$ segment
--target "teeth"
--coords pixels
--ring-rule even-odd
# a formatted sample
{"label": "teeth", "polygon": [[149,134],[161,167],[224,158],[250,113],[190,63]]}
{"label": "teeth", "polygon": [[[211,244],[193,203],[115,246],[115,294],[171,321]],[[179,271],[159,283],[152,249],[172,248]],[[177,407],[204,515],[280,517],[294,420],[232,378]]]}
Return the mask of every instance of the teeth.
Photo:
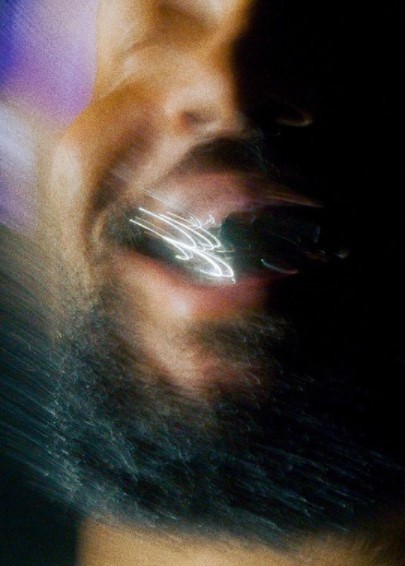
{"label": "teeth", "polygon": [[171,212],[157,214],[144,208],[139,208],[133,216],[128,219],[129,223],[135,227],[136,240],[135,247],[139,251],[173,264],[193,273],[199,277],[222,281],[226,280],[235,281],[235,274],[226,256],[229,255],[229,250],[224,247],[219,239],[213,232],[206,229],[202,223],[194,216],[185,217]]}
{"label": "teeth", "polygon": [[292,274],[311,266],[347,256],[347,251],[344,255],[340,248],[326,242],[319,218],[319,211],[300,206],[284,206],[264,209],[249,216],[245,213],[240,215],[232,215],[226,218],[220,227],[205,224],[192,215],[183,216],[173,212],[159,213],[140,207],[127,217],[124,234],[121,233],[120,243],[185,271],[194,278],[207,283],[235,282],[240,275],[251,272],[268,271],[285,274]]}

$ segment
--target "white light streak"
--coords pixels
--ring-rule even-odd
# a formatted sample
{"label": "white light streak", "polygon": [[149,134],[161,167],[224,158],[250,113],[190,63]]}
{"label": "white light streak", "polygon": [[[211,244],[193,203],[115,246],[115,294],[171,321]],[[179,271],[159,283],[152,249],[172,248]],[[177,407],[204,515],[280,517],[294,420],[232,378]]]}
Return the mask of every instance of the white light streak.
{"label": "white light streak", "polygon": [[192,215],[186,218],[170,212],[163,214],[157,214],[142,207],[136,210],[141,214],[129,219],[130,222],[142,228],[148,233],[164,241],[176,251],[176,259],[186,262],[190,262],[192,269],[204,275],[217,279],[222,278],[235,282],[235,274],[231,266],[218,255],[228,252],[217,237],[204,228],[202,222]]}

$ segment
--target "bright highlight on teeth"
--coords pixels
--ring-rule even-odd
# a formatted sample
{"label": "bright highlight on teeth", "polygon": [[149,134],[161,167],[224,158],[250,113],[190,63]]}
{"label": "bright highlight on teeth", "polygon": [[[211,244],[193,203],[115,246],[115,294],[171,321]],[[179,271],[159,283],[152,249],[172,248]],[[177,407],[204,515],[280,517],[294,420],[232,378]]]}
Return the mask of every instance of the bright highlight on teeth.
{"label": "bright highlight on teeth", "polygon": [[235,274],[231,266],[223,259],[217,256],[228,252],[218,238],[204,228],[202,222],[196,217],[191,215],[186,218],[170,212],[163,214],[156,214],[140,206],[136,211],[142,214],[128,220],[143,229],[150,235],[162,240],[176,251],[175,259],[190,263],[195,271],[208,277],[225,279],[231,282],[236,283]]}

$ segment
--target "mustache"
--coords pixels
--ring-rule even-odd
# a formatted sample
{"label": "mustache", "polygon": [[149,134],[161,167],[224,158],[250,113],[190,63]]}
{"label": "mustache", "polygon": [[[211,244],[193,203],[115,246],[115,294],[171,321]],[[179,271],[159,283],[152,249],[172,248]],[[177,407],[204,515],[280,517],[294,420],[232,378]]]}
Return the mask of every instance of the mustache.
{"label": "mustache", "polygon": [[[190,174],[226,172],[243,175],[249,182],[249,189],[259,198],[264,197],[269,186],[277,186],[287,188],[301,195],[311,194],[311,188],[317,181],[302,174],[284,150],[280,150],[276,141],[268,138],[258,129],[253,128],[238,136],[213,138],[203,142],[193,147],[159,179],[153,182],[153,187],[138,185],[137,189],[141,197],[149,195],[153,196],[155,188],[165,184],[175,178]],[[126,200],[126,187],[130,184],[137,183],[135,148],[131,150],[125,149],[112,168],[108,170],[100,183],[93,203],[95,211],[101,212],[108,207],[122,209]]]}
{"label": "mustache", "polygon": [[274,175],[277,170],[276,166],[265,157],[265,145],[263,135],[258,131],[251,131],[242,137],[218,138],[199,145],[193,148],[169,174],[180,174],[188,172],[199,172],[202,170],[207,170],[214,171],[224,169],[244,173],[251,175],[258,175],[266,177],[270,174]]}
{"label": "mustache", "polygon": [[198,145],[191,149],[175,167],[166,175],[167,179],[178,174],[209,172],[214,172],[224,170],[237,173],[241,173],[258,180],[259,192],[263,186],[271,184],[284,185],[299,193],[313,195],[316,188],[320,195],[319,181],[313,173],[304,172],[297,158],[296,151],[292,151],[292,141],[286,133],[272,136],[265,135],[260,129],[251,129],[237,137],[224,137],[213,139]]}
{"label": "mustache", "polygon": [[[194,147],[153,186],[166,183],[173,177],[180,175],[204,172],[205,173],[224,171],[232,173],[241,173],[258,181],[253,185],[258,187],[258,192],[266,183],[278,181],[280,177],[277,167],[265,157],[265,147],[263,135],[259,131],[253,130],[244,136],[228,138],[217,138],[200,144]],[[136,181],[136,172],[134,165],[135,147],[131,151],[125,150],[114,164],[105,174],[101,180],[94,196],[93,205],[94,214],[98,215],[107,211],[111,217],[120,215],[125,207],[129,208],[125,195],[127,185]],[[139,186],[139,194],[141,198],[153,193],[152,188]]]}

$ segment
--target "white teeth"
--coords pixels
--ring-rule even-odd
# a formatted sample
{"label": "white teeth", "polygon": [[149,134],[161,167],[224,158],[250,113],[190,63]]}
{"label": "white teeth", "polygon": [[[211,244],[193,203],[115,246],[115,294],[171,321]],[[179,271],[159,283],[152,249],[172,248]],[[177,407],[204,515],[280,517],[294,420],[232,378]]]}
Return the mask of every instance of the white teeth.
{"label": "white teeth", "polygon": [[206,229],[200,220],[191,215],[187,218],[170,212],[157,214],[141,206],[134,217],[128,221],[145,231],[145,235],[156,239],[167,246],[167,250],[179,263],[184,262],[184,267],[206,277],[221,280],[228,280],[235,283],[235,275],[231,266],[222,256],[227,252],[220,240]]}

